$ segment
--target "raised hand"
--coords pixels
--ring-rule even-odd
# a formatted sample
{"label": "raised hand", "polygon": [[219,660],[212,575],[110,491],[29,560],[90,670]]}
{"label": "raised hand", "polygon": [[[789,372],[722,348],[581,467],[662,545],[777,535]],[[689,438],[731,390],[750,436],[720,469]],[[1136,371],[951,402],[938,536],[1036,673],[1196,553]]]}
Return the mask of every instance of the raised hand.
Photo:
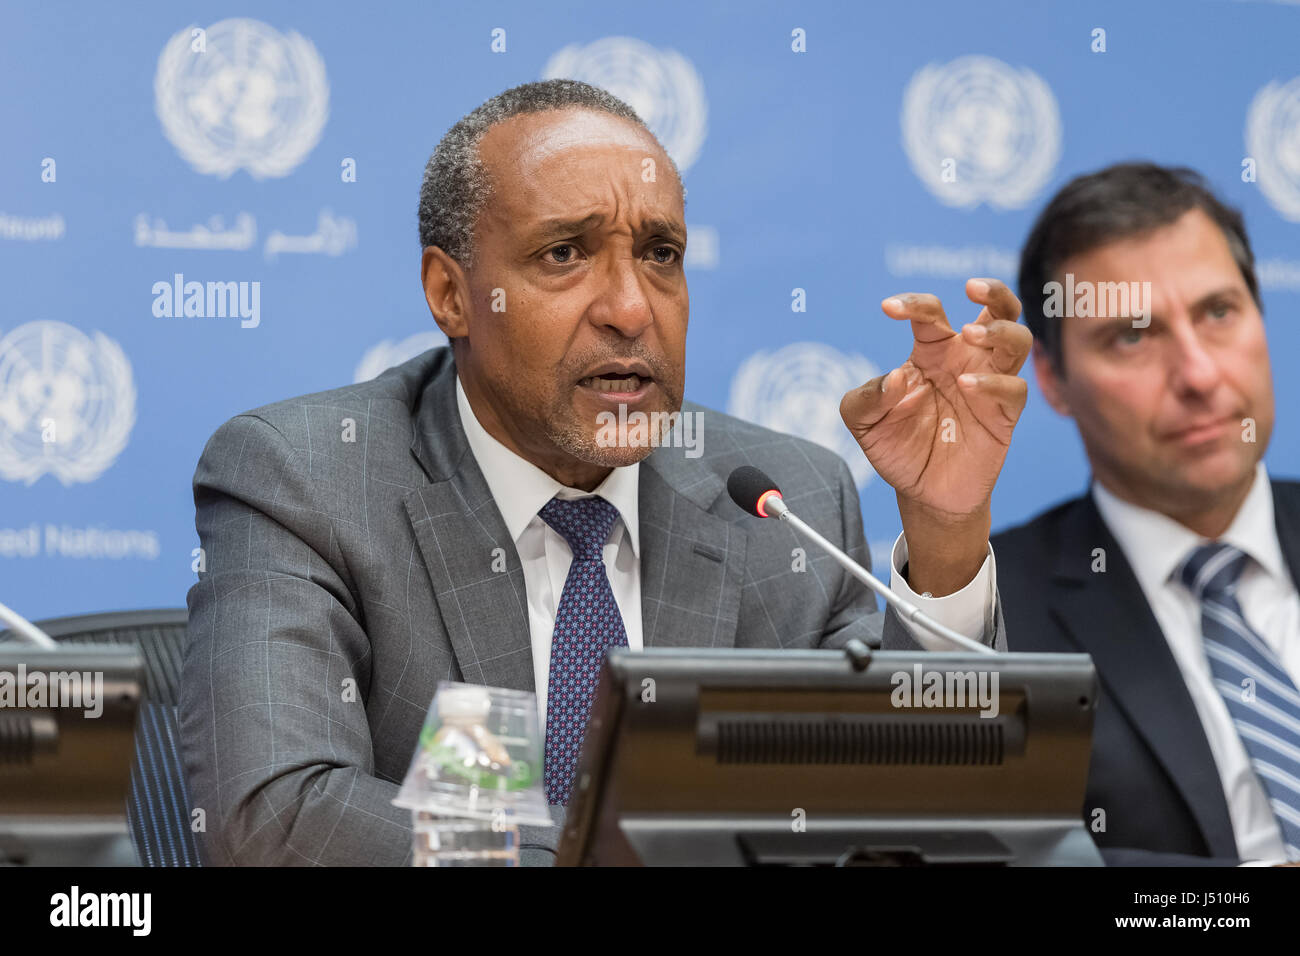
{"label": "raised hand", "polygon": [[947,515],[966,515],[987,503],[1002,466],[1011,436],[1027,398],[1027,384],[1017,375],[1028,355],[1033,338],[1027,328],[1017,323],[1021,303],[1004,283],[990,279],[970,279],[965,287],[970,300],[984,306],[976,320],[954,332],[937,297],[923,293],[899,294],[883,301],[882,308],[892,318],[911,321],[915,342],[910,357],[901,366],[845,394],[841,404],[841,416],[875,469],[900,495]]}
{"label": "raised hand", "polygon": [[841,416],[881,478],[895,488],[911,556],[912,587],[932,585],[936,593],[948,593],[970,580],[987,550],[990,495],[1002,468],[1011,436],[1027,399],[1027,383],[1017,376],[1030,351],[1033,336],[1017,321],[1021,303],[1005,284],[993,279],[970,279],[965,286],[968,298],[984,307],[974,322],[953,330],[937,297],[923,293],[900,294],[884,300],[881,307],[890,318],[911,321],[914,339],[911,355],[901,366],[846,393],[841,403]]}

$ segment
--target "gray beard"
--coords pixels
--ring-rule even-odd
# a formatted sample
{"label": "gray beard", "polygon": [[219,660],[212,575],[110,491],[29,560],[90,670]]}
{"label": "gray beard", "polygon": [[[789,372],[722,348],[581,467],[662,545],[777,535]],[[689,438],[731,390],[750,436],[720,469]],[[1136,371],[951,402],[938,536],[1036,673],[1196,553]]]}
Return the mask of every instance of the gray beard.
{"label": "gray beard", "polygon": [[611,468],[628,466],[642,460],[652,452],[654,448],[602,446],[596,442],[594,433],[589,429],[584,430],[581,425],[573,424],[557,428],[548,421],[547,436],[556,447],[576,459],[592,465]]}

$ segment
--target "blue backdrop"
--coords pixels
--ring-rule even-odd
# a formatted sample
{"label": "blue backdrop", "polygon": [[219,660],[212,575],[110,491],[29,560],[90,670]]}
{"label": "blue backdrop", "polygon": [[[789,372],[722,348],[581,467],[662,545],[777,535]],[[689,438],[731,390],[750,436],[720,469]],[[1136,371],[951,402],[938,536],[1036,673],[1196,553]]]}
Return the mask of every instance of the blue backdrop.
{"label": "blue backdrop", "polygon": [[[224,419],[263,403],[364,378],[438,342],[420,287],[415,211],[422,169],[434,145],[454,120],[503,88],[553,75],[588,79],[631,101],[685,170],[691,303],[687,396],[840,447],[857,470],[868,534],[878,558],[899,529],[892,491],[871,475],[837,419],[841,392],[906,358],[910,332],[878,311],[888,293],[926,289],[942,296],[956,324],[975,315],[960,291],[969,274],[1013,279],[1018,246],[1046,197],[1073,175],[1130,157],[1197,166],[1245,215],[1260,261],[1280,415],[1268,462],[1275,475],[1300,472],[1291,417],[1300,385],[1282,372],[1300,340],[1293,318],[1300,281],[1300,61],[1300,6],[1267,2],[911,3],[449,4],[8,3],[0,9],[0,544],[0,600],[31,617],[180,604],[194,579],[193,469],[206,439]],[[1076,434],[1033,389],[993,503],[995,527],[1006,527],[1083,488],[1088,474]],[[205,316],[171,314],[172,287],[203,282]]]}

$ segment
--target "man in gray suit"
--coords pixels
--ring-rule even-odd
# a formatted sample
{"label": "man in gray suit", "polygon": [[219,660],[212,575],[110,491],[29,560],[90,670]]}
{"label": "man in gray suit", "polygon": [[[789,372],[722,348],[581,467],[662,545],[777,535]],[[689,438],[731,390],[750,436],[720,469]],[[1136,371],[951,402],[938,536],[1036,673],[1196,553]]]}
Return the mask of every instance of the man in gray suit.
{"label": "man in gray suit", "polygon": [[[448,679],[537,692],[546,720],[546,786],[557,821],[562,815],[601,657],[607,647],[839,647],[851,639],[902,641],[903,624],[876,611],[874,597],[820,553],[791,562],[799,541],[784,524],[750,518],[725,494],[725,478],[737,465],[754,464],[781,480],[788,501],[804,519],[863,563],[868,562],[856,490],[844,461],[817,446],[682,401],[687,300],[683,188],[673,162],[631,109],[607,93],[572,80],[518,86],[491,99],[453,126],[430,158],[419,200],[423,287],[432,315],[451,341],[367,382],[265,406],[231,419],[210,438],[194,477],[197,527],[207,566],[189,593],[190,624],[180,703],[183,762],[196,807],[205,810],[207,863],[402,865],[412,857],[410,812],[392,805],[437,683]],[[966,293],[984,307],[976,321],[954,332],[935,297],[912,293],[885,300],[886,315],[912,322],[916,345],[905,365],[846,394],[840,411],[881,477],[897,489],[904,531],[894,550],[893,582],[946,623],[988,643],[999,635],[987,503],[1026,393],[1018,372],[1030,348],[1016,298],[1001,282],[972,279]],[[635,415],[675,415],[667,440],[609,426]],[[554,845],[559,829],[526,832],[524,844]]]}

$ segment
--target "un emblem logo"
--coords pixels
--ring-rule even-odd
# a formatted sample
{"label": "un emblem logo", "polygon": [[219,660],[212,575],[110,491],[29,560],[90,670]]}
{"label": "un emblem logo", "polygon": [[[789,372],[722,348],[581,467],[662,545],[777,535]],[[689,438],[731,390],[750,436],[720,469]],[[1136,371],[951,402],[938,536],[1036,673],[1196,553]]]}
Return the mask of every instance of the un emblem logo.
{"label": "un emblem logo", "polygon": [[1061,154],[1061,122],[1056,100],[1047,84],[1030,69],[1017,70],[1000,61],[986,56],[964,56],[945,65],[929,65],[916,72],[904,93],[901,116],[903,145],[917,177],[943,204],[969,209],[984,201],[1001,210],[1023,207],[1046,185]]}
{"label": "un emblem logo", "polygon": [[660,141],[683,174],[697,158],[707,133],[707,107],[702,80],[690,61],[675,51],[658,49],[642,41],[627,37],[608,37],[586,45],[570,45],[554,54],[544,67],[542,79],[575,79],[602,88],[630,105]]}
{"label": "un emblem logo", "polygon": [[1282,217],[1293,222],[1300,222],[1300,76],[1284,84],[1270,83],[1259,90],[1248,109],[1245,128],[1246,152],[1257,160],[1257,181],[1261,191]]}
{"label": "un emblem logo", "polygon": [[414,334],[400,341],[384,339],[366,351],[355,369],[353,382],[358,383],[371,380],[390,368],[403,363],[431,349],[446,345],[448,341],[445,335],[438,330],[430,330]]}
{"label": "un emblem logo", "polygon": [[774,352],[757,352],[743,362],[733,379],[727,409],[729,414],[781,432],[808,439],[838,454],[848,464],[856,484],[860,489],[869,482],[875,472],[839,414],[840,401],[845,393],[880,374],[874,365],[861,355],[843,353],[823,343],[804,342],[788,345]]}
{"label": "un emblem logo", "polygon": [[197,38],[190,27],[175,34],[161,53],[155,78],[155,107],[165,135],[197,172],[227,178],[242,167],[255,179],[287,176],[317,144],[328,117],[329,91],[323,61],[310,41],[295,32],[284,35],[256,19],[229,19],[214,24]]}
{"label": "un emblem logo", "polygon": [[14,328],[0,340],[0,478],[32,484],[47,471],[65,485],[93,481],[112,465],[125,446],[136,417],[136,396],[130,364],[119,345],[98,331],[92,339],[77,328],[55,321],[36,321]]}

